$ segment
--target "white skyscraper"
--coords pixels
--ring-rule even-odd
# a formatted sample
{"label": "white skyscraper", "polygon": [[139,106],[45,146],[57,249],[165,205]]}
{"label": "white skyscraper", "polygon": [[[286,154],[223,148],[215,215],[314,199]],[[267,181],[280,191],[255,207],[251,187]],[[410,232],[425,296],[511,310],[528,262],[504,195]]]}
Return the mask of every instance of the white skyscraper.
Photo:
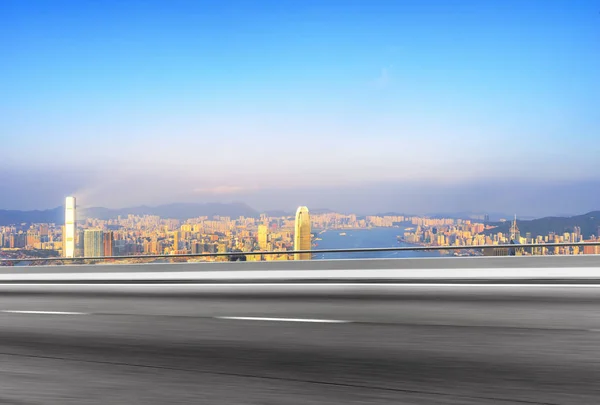
{"label": "white skyscraper", "polygon": [[[294,245],[294,250],[311,250],[311,224],[309,211],[307,207],[299,207],[296,214],[295,224]],[[294,260],[309,260],[313,257],[311,253],[302,253],[298,254],[294,254]]]}
{"label": "white skyscraper", "polygon": [[75,197],[67,197],[65,207],[65,231],[63,236],[64,240],[64,256],[67,258],[73,258],[75,251],[75,241],[76,219],[76,201]]}

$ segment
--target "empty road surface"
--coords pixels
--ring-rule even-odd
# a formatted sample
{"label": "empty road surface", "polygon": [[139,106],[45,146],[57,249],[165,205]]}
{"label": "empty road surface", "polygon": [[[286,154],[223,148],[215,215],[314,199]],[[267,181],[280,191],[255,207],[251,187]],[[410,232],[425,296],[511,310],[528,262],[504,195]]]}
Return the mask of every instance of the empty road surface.
{"label": "empty road surface", "polygon": [[0,298],[0,404],[254,404],[259,405],[318,404],[599,404],[600,397],[600,287],[552,287],[547,295],[531,297],[526,291],[515,295],[512,287],[475,294],[463,294],[459,288],[408,287],[405,293],[385,297],[315,296],[190,295],[54,294],[1,293]]}

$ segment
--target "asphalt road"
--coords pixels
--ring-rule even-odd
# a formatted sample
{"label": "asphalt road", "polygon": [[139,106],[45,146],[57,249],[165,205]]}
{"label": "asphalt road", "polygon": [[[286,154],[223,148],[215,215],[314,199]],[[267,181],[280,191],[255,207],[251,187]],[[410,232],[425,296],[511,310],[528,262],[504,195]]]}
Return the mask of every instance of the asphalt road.
{"label": "asphalt road", "polygon": [[428,286],[381,300],[372,296],[359,298],[315,296],[201,296],[179,296],[99,294],[0,294],[0,404],[254,404],[258,405],[319,404],[600,404],[600,287],[569,288],[553,287],[548,294],[538,297],[506,287],[491,294],[452,293],[456,287],[445,287],[445,293]]}

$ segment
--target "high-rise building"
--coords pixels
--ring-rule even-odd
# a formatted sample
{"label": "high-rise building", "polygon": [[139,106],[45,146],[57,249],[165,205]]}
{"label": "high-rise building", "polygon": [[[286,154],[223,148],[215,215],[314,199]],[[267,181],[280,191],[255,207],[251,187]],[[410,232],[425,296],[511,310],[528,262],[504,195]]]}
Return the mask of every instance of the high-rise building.
{"label": "high-rise building", "polygon": [[46,224],[41,224],[39,228],[39,231],[40,237],[47,237],[49,234],[49,226]]}
{"label": "high-rise building", "polygon": [[75,248],[76,214],[76,201],[75,197],[67,197],[65,207],[65,232],[63,236],[64,240],[64,257],[71,258],[75,257]]}
{"label": "high-rise building", "polygon": [[[311,250],[311,227],[310,216],[308,208],[304,206],[302,206],[297,209],[295,221],[294,250]],[[296,253],[294,256],[294,260],[310,260],[313,256],[309,253]]]}
{"label": "high-rise building", "polygon": [[114,236],[114,235],[113,231],[108,231],[103,234],[103,256],[108,257],[109,257],[113,256]]}
{"label": "high-rise building", "polygon": [[200,242],[196,240],[195,240],[190,243],[191,254],[201,254],[203,249],[203,244]]}
{"label": "high-rise building", "polygon": [[75,244],[75,251],[74,253],[75,257],[82,257],[84,254],[84,230],[76,230],[75,235],[76,233]]}
{"label": "high-rise building", "polygon": [[20,232],[17,234],[10,234],[9,245],[10,248],[24,248],[26,247],[27,239],[27,234]]}
{"label": "high-rise building", "polygon": [[104,252],[103,235],[103,231],[98,229],[89,229],[84,231],[84,257],[102,257]]}
{"label": "high-rise building", "polygon": [[173,249],[174,251],[178,251],[179,249],[179,245],[180,235],[178,231],[174,231],[173,234],[173,241],[174,239],[173,245]]}
{"label": "high-rise building", "polygon": [[151,242],[150,249],[149,253],[154,254],[161,254],[163,253],[162,242],[159,242],[156,237],[154,238],[153,238]]}
{"label": "high-rise building", "polygon": [[258,241],[259,249],[263,251],[267,251],[268,237],[268,229],[266,225],[259,225],[258,230]]}
{"label": "high-rise building", "polygon": [[27,239],[26,246],[36,248],[40,248],[39,245],[41,244],[41,240],[40,236],[38,232],[32,229],[31,229],[27,231],[26,237]]}
{"label": "high-rise building", "polygon": [[517,218],[515,214],[514,220],[510,228],[510,240],[514,242],[519,242],[520,238],[520,233],[519,229],[517,225]]}

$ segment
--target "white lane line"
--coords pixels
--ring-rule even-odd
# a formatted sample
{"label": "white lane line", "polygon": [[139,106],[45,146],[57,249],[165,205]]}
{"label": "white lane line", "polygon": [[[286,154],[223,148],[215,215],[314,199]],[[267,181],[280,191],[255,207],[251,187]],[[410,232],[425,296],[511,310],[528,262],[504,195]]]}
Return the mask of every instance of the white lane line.
{"label": "white lane line", "polygon": [[179,288],[183,287],[190,288],[233,287],[281,287],[283,286],[292,287],[376,287],[411,288],[416,287],[454,287],[493,288],[497,287],[506,288],[528,288],[535,287],[536,289],[547,288],[582,288],[595,289],[600,288],[600,284],[543,284],[527,283],[523,284],[519,283],[510,284],[480,283],[275,283],[196,283],[95,283],[67,283],[69,284],[40,282],[32,283],[16,283],[4,284],[0,279],[0,289],[9,289],[13,287],[101,287],[103,288],[112,286],[117,287],[152,288],[175,287]]}
{"label": "white lane line", "polygon": [[41,311],[19,310],[0,310],[0,312],[4,313],[23,314],[31,314],[54,315],[89,315],[89,313],[77,312],[52,311]]}
{"label": "white lane line", "polygon": [[352,323],[352,321],[344,320],[322,319],[314,319],[292,318],[282,318],[260,317],[252,317],[230,316],[219,316],[215,319],[234,320],[241,320],[264,321],[289,322],[295,322],[318,323]]}

